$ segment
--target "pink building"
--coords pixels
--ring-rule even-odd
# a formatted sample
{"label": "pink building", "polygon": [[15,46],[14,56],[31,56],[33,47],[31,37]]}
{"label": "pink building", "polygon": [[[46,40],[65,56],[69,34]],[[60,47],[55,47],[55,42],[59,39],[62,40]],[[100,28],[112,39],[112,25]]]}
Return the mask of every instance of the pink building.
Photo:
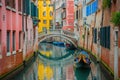
{"label": "pink building", "polygon": [[74,31],[74,0],[66,0],[65,4],[64,2],[65,6],[65,8],[63,5],[63,14],[62,12],[63,16],[63,30],[67,30]]}
{"label": "pink building", "polygon": [[[27,7],[25,8],[29,9],[29,10],[26,10],[30,12],[27,13],[26,11],[24,17],[23,15],[22,17],[22,1],[24,0],[0,0],[0,76],[4,75],[9,72],[13,70],[19,66],[23,63],[23,60],[25,60],[31,56],[33,52],[33,44],[34,46],[33,37],[34,36],[33,34],[35,30],[32,29],[34,29],[33,25],[34,25],[33,15],[35,18],[37,14],[37,12],[30,10],[30,7],[32,8],[32,4],[34,5],[34,9],[38,9],[37,8],[34,3],[29,0],[27,0],[27,1],[31,2],[26,4],[30,6],[25,6]],[[35,12],[36,14],[32,14]]]}

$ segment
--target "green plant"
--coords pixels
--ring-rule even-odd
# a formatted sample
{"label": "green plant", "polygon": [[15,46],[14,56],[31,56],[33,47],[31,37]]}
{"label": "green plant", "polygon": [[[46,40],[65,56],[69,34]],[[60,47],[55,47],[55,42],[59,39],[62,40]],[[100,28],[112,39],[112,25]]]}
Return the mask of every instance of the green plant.
{"label": "green plant", "polygon": [[120,12],[114,12],[112,15],[111,21],[114,25],[115,26],[120,26]]}
{"label": "green plant", "polygon": [[104,8],[102,9],[109,8],[111,7],[111,0],[103,0],[103,2],[101,3],[103,3],[102,7]]}

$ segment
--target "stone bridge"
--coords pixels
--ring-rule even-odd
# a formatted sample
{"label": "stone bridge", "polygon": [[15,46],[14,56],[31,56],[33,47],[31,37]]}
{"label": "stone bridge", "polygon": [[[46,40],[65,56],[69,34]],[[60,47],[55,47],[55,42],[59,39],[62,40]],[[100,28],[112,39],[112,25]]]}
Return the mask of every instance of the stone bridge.
{"label": "stone bridge", "polygon": [[[68,41],[73,44],[76,48],[78,47],[77,43],[77,39],[76,35],[72,32],[67,31],[63,30],[50,30],[48,31],[39,33],[38,36],[38,42],[41,42],[47,39],[55,37],[59,37],[66,40],[68,43]],[[65,42],[65,41],[64,40],[64,42]]]}

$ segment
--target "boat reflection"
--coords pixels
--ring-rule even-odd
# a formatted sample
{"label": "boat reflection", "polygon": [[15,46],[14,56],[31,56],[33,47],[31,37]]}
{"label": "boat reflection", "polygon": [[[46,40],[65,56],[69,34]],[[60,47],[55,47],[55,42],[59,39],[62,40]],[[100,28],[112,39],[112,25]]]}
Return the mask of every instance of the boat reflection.
{"label": "boat reflection", "polygon": [[91,68],[90,68],[78,67],[80,68],[75,68],[74,73],[75,71],[76,80],[88,80],[88,78],[90,75]]}

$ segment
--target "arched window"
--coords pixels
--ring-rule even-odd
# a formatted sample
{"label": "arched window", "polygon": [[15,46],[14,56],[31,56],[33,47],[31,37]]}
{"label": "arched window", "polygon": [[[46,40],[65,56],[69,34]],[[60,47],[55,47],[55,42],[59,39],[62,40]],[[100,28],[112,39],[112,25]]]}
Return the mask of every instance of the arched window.
{"label": "arched window", "polygon": [[45,2],[44,0],[43,5],[45,8],[47,4],[46,5],[46,1]]}
{"label": "arched window", "polygon": [[46,16],[46,11],[44,11],[43,14],[43,16]]}

